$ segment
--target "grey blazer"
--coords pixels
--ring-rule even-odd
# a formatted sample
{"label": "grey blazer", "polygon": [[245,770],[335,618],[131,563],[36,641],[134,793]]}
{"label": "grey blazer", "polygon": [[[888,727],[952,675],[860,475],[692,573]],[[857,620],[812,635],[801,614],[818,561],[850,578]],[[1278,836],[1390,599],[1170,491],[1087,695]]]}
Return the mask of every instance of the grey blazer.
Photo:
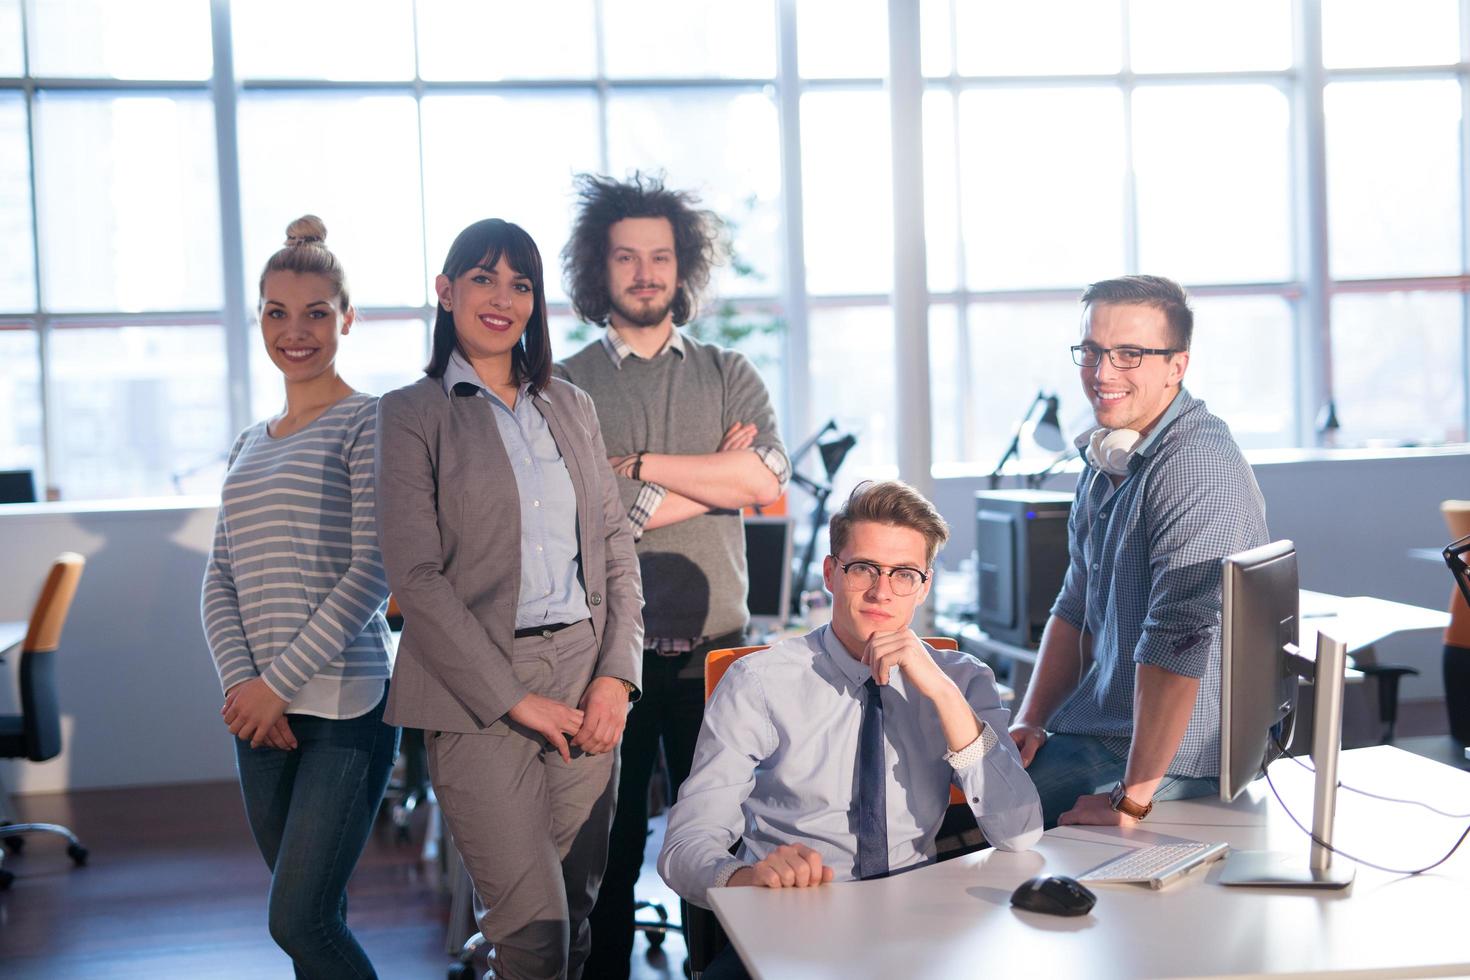
{"label": "grey blazer", "polygon": [[[520,582],[520,510],[518,488],[489,402],[482,397],[446,393],[441,380],[428,377],[384,395],[377,404],[376,509],[379,538],[390,587],[404,615],[405,625],[395,664],[385,716],[388,723],[437,731],[503,733],[509,729],[504,714],[529,692],[513,672],[510,659]],[[575,487],[580,571],[599,651],[593,676],[613,676],[640,685],[643,635],[641,579],[633,541],[590,396],[570,383],[554,378],[533,402],[547,421]]]}

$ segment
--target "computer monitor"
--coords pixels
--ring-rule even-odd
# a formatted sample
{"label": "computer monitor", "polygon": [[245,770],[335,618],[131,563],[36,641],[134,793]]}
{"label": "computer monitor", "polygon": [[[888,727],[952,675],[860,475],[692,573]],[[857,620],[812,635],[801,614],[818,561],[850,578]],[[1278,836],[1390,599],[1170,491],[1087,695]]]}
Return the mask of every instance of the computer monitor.
{"label": "computer monitor", "polygon": [[1068,521],[1073,494],[1035,490],[976,491],[977,623],[991,638],[1001,642],[1036,649],[1068,568]]}
{"label": "computer monitor", "polygon": [[1292,542],[1285,540],[1226,557],[1222,563],[1222,609],[1220,797],[1227,802],[1236,799],[1292,739],[1300,678],[1313,683],[1314,710],[1311,758],[1316,769],[1311,842],[1307,859],[1277,852],[1231,851],[1220,876],[1220,884],[1234,885],[1342,888],[1353,880],[1353,869],[1333,862],[1331,848],[1347,645],[1319,630],[1316,659],[1305,658],[1299,648],[1299,590],[1296,551]]}
{"label": "computer monitor", "polygon": [[750,632],[753,637],[772,632],[784,627],[791,604],[793,543],[795,522],[790,517],[760,516],[745,516],[744,529],[748,578],[747,605],[750,615]]}
{"label": "computer monitor", "polygon": [[0,503],[33,503],[37,501],[33,470],[24,470],[0,471]]}

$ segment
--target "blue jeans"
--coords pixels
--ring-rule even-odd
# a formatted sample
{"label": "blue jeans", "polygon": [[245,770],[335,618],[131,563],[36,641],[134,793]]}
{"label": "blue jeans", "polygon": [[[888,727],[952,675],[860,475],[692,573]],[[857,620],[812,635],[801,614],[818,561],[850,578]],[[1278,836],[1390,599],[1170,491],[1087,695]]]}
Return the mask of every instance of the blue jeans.
{"label": "blue jeans", "polygon": [[[1045,828],[1054,828],[1061,814],[1071,809],[1080,796],[1109,792],[1125,773],[1127,760],[1108,749],[1099,738],[1084,735],[1052,734],[1037,752],[1027,772],[1036,786],[1041,801]],[[1156,801],[1191,798],[1218,793],[1219,783],[1215,777],[1190,778],[1166,775],[1152,799]]]}
{"label": "blue jeans", "polygon": [[235,740],[238,768],[247,816],[258,848],[272,872],[268,911],[270,935],[292,960],[297,979],[376,978],[374,967],[346,925],[346,887],[371,830],[397,751],[399,730],[382,722],[385,698],[371,711],[359,718],[338,720],[301,715],[287,716],[299,748],[288,752],[264,746],[252,749],[247,741]]}

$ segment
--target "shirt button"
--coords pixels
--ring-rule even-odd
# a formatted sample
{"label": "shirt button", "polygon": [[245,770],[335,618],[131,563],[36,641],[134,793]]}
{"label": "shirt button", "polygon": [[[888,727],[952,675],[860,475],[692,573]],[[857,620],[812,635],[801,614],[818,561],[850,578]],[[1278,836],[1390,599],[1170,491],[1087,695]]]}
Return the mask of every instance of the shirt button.
{"label": "shirt button", "polygon": [[530,463],[530,457],[526,456],[528,457],[523,457],[523,462],[526,463]]}
{"label": "shirt button", "polygon": [[1094,563],[1092,567],[1094,571],[1100,570],[1100,563]]}
{"label": "shirt button", "polygon": [[592,592],[589,598],[590,604],[593,606],[598,606],[602,603],[602,598],[601,594],[597,592]]}
{"label": "shirt button", "polygon": [[540,504],[539,500],[534,500],[533,503],[533,507],[539,508]]}
{"label": "shirt button", "polygon": [[538,552],[542,552],[544,550],[542,546],[538,545],[537,544],[536,549]]}
{"label": "shirt button", "polygon": [[1108,516],[1108,512],[1106,511],[1102,511],[1100,517],[1105,520]]}

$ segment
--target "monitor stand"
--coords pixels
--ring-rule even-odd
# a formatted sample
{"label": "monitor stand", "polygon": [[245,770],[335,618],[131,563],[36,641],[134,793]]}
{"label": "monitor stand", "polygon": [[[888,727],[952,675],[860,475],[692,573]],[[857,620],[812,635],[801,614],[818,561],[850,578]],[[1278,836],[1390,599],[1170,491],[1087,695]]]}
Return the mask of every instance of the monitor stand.
{"label": "monitor stand", "polygon": [[1315,664],[1310,664],[1303,658],[1298,658],[1299,675],[1314,682],[1314,725],[1311,757],[1315,767],[1312,836],[1309,857],[1305,860],[1286,853],[1259,851],[1232,851],[1225,861],[1218,880],[1221,885],[1318,889],[1341,889],[1350,885],[1356,873],[1351,863],[1340,857],[1334,864],[1331,846],[1335,811],[1338,760],[1340,748],[1343,690],[1347,653],[1347,644],[1319,631]]}

